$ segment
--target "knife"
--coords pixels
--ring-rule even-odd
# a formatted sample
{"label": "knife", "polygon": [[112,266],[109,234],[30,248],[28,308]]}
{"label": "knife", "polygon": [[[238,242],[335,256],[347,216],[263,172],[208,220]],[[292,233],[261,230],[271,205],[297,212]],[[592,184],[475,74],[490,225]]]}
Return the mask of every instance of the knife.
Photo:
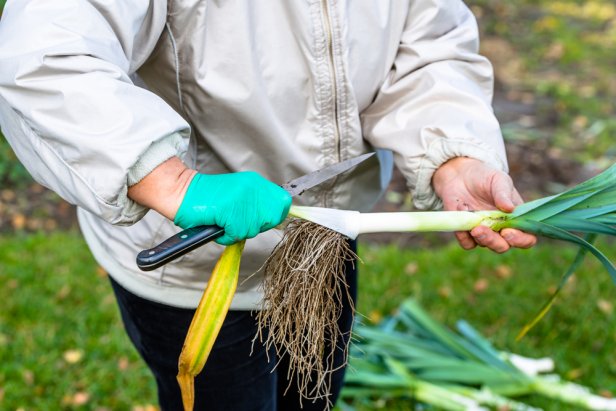
{"label": "knife", "polygon": [[[170,237],[155,247],[141,251],[138,255],[136,261],[139,268],[144,271],[153,270],[223,235],[224,229],[215,225],[199,226],[186,229]],[[368,153],[323,168],[292,180],[281,186],[293,197],[301,194],[305,191],[354,167],[376,153]]]}

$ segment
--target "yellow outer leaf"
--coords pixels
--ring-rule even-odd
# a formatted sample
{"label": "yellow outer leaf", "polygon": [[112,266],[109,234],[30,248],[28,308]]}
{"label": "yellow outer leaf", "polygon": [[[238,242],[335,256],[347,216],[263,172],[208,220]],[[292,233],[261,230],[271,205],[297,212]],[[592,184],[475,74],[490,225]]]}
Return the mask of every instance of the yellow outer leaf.
{"label": "yellow outer leaf", "polygon": [[242,241],[225,248],[215,267],[190,325],[179,359],[177,380],[180,386],[185,411],[192,411],[194,406],[194,377],[200,373],[204,366],[225,318],[237,287],[241,255],[246,241]]}

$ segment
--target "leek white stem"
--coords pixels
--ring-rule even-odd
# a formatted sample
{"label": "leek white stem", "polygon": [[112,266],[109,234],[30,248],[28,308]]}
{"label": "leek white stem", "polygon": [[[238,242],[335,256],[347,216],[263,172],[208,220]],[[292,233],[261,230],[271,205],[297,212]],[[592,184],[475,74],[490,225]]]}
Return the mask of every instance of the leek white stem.
{"label": "leek white stem", "polygon": [[553,376],[536,377],[534,380],[535,393],[570,404],[579,406],[586,409],[607,411],[612,410],[616,410],[616,399],[605,398],[597,395],[592,394],[588,388],[577,384],[565,381],[561,381],[559,377],[555,375]]}
{"label": "leek white stem", "polygon": [[497,230],[506,218],[506,213],[497,210],[470,212],[464,211],[416,212],[364,213],[355,211],[313,207],[292,206],[289,213],[292,216],[311,221],[341,233],[352,239],[363,233],[394,232],[437,232],[468,231],[479,225],[485,225]]}
{"label": "leek white stem", "polygon": [[487,387],[483,387],[479,389],[472,388],[461,385],[454,385],[445,387],[449,390],[471,398],[481,404],[490,406],[492,408],[500,410],[519,411],[542,411],[542,409],[533,407],[529,405],[519,402],[497,394],[492,391]]}
{"label": "leek white stem", "polygon": [[402,212],[380,213],[359,213],[359,233],[396,232],[437,232],[468,231],[481,224],[491,226],[494,221],[490,218],[493,212],[444,211],[438,212]]}
{"label": "leek white stem", "polygon": [[488,409],[481,406],[480,402],[469,396],[441,386],[417,379],[411,385],[412,396],[421,402],[439,407],[445,410],[455,411],[459,410],[470,411],[487,411]]}
{"label": "leek white stem", "polygon": [[535,359],[522,356],[517,354],[506,352],[502,352],[501,357],[514,365],[518,369],[528,376],[536,376],[541,373],[552,372],[555,367],[554,361],[550,357]]}

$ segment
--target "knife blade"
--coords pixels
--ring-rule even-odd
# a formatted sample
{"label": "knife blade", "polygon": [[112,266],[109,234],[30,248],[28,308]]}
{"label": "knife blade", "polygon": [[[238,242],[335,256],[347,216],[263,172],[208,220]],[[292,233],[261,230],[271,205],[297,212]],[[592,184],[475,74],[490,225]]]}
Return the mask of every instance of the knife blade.
{"label": "knife blade", "polygon": [[[143,271],[153,270],[223,235],[224,229],[215,225],[199,226],[186,229],[170,237],[151,249],[142,250],[136,257],[137,266]],[[300,195],[305,191],[349,170],[374,155],[376,153],[367,153],[323,168],[289,181],[281,186],[293,197]]]}

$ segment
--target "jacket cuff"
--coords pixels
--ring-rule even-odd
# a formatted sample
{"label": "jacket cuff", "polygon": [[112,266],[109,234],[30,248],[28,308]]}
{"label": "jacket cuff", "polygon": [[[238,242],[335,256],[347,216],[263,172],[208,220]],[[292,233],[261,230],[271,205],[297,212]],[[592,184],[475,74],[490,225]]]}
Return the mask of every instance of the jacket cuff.
{"label": "jacket cuff", "polygon": [[173,133],[154,142],[139,157],[136,163],[128,170],[127,179],[127,185],[123,187],[121,191],[118,195],[118,205],[122,210],[122,215],[124,222],[118,225],[132,224],[142,218],[149,209],[135,202],[128,197],[128,187],[138,183],[140,181],[155,168],[163,162],[174,156],[182,157],[186,151],[186,143],[180,133]]}
{"label": "jacket cuff", "polygon": [[128,171],[128,187],[132,186],[136,184],[163,162],[175,156],[182,157],[187,150],[185,141],[179,133],[173,133],[154,142],[141,154],[136,162]]}
{"label": "jacket cuff", "polygon": [[432,178],[435,171],[443,164],[449,160],[458,157],[467,157],[476,159],[488,164],[504,172],[508,172],[508,167],[505,159],[503,159],[489,145],[477,140],[476,141],[449,139],[436,139],[430,145],[426,155],[420,160],[415,184],[410,183],[411,193],[415,207],[422,210],[431,209],[441,209],[443,205],[441,200],[436,194],[432,185]]}

